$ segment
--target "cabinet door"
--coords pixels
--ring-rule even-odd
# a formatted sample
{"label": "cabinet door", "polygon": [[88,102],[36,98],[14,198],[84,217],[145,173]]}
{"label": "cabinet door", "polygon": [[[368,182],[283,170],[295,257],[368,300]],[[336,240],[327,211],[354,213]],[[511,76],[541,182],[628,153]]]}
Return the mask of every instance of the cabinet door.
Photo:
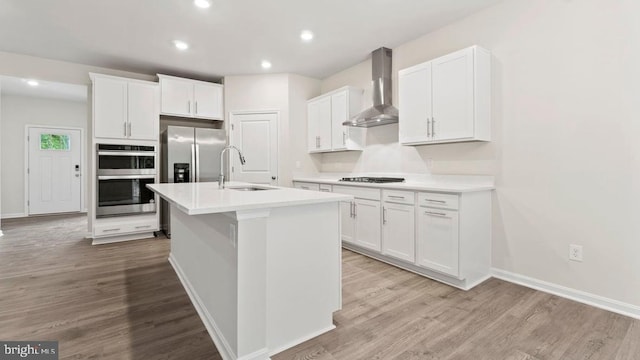
{"label": "cabinet door", "polygon": [[191,117],[192,116],[194,104],[192,104],[193,92],[193,82],[187,80],[166,78],[162,78],[160,83],[161,85],[161,114],[183,116]]}
{"label": "cabinet door", "polygon": [[158,89],[155,85],[136,83],[132,82],[128,84],[128,118],[129,124],[128,135],[130,139],[151,140],[158,140],[159,119],[158,108]]}
{"label": "cabinet door", "polygon": [[348,94],[347,90],[342,92],[338,93],[331,96],[331,110],[332,148],[334,150],[342,150],[347,149],[347,141],[348,127],[342,125],[343,122],[347,120],[348,116]]}
{"label": "cabinet door", "polygon": [[380,202],[378,201],[359,199],[355,199],[355,216],[356,228],[355,232],[356,236],[356,243],[361,246],[371,250],[380,251],[381,249],[381,215]]}
{"label": "cabinet door", "polygon": [[383,208],[383,254],[414,263],[415,259],[415,209],[413,205],[408,205],[388,203],[384,203]]}
{"label": "cabinet door", "polygon": [[356,244],[355,235],[355,219],[353,216],[353,201],[341,201],[340,205],[341,223],[341,240],[346,242]]}
{"label": "cabinet door", "polygon": [[317,152],[331,150],[331,97],[325,97],[309,103],[308,106],[308,148],[309,152]]}
{"label": "cabinet door", "polygon": [[474,134],[474,118],[473,49],[469,48],[432,60],[433,108],[432,139],[437,140],[444,140],[472,138]]}
{"label": "cabinet door", "polygon": [[127,134],[127,81],[108,78],[96,78],[93,82],[93,104],[94,126],[94,133],[95,137],[104,138],[114,138],[119,139],[126,138]]}
{"label": "cabinet door", "polygon": [[194,110],[193,108],[194,117],[221,120],[223,119],[223,86],[215,84],[194,83]]}
{"label": "cabinet door", "polygon": [[417,255],[416,264],[424,267],[457,277],[459,273],[458,263],[459,259],[458,248],[459,248],[458,215],[457,211],[446,210],[420,207],[417,219],[418,223],[416,240],[417,244]]}
{"label": "cabinet door", "polygon": [[430,140],[431,129],[430,128],[430,120],[432,113],[431,63],[426,63],[419,66],[403,70],[399,74],[399,139],[400,143],[407,143],[424,142]]}

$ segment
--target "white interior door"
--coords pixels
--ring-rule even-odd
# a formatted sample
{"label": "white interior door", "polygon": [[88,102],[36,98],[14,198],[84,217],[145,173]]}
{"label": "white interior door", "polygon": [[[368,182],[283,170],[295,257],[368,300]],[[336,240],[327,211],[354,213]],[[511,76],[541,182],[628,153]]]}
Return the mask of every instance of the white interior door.
{"label": "white interior door", "polygon": [[81,135],[79,129],[70,129],[35,127],[28,127],[28,134],[28,211],[29,215],[68,212],[80,212],[81,208]]}
{"label": "white interior door", "polygon": [[241,150],[246,160],[245,164],[241,165],[237,155],[233,151],[229,152],[231,161],[231,179],[244,182],[277,185],[278,138],[277,133],[277,124],[278,116],[276,112],[266,113],[237,113],[232,115],[231,123],[232,125],[230,143]]}

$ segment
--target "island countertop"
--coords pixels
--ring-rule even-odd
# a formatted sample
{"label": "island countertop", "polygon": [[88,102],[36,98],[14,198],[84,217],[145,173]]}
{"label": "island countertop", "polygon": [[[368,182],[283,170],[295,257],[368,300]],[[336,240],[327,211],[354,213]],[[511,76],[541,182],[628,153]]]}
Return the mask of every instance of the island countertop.
{"label": "island countertop", "polygon": [[[351,200],[353,196],[334,193],[327,193],[315,192],[291,188],[262,185],[255,185],[239,182],[228,182],[225,189],[218,189],[218,182],[202,182],[200,183],[171,183],[149,184],[147,187],[188,215],[196,215],[218,213],[234,211],[303,205],[330,202]],[[233,190],[237,187],[253,186],[269,190],[248,191]]]}

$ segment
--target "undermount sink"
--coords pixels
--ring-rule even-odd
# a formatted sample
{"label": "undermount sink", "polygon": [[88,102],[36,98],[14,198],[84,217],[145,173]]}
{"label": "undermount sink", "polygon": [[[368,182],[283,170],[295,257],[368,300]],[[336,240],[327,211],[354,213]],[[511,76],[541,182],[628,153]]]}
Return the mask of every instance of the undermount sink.
{"label": "undermount sink", "polygon": [[227,187],[227,189],[241,191],[252,191],[269,190],[273,190],[273,188],[267,188],[252,186],[244,186],[240,187]]}

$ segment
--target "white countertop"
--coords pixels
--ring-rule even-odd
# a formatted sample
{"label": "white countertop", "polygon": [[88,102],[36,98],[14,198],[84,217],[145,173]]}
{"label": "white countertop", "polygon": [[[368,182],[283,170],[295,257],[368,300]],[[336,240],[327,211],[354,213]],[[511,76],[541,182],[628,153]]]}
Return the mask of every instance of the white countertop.
{"label": "white countertop", "polygon": [[[203,182],[199,183],[172,183],[150,184],[147,187],[188,215],[195,215],[268,208],[293,206],[349,200],[354,197],[348,195],[316,192],[290,188],[261,185],[255,185],[237,182],[228,182],[225,189],[218,189],[218,182]],[[253,186],[272,190],[248,191],[232,190],[232,187]]]}
{"label": "white countertop", "polygon": [[[339,181],[341,177],[313,176],[296,176],[292,181],[347,186],[353,186],[384,189],[392,189],[412,191],[427,191],[444,192],[459,193],[483,191],[487,191],[495,189],[493,181],[482,177],[468,176],[439,176],[431,178],[419,179],[415,179],[407,178],[403,183],[363,183]],[[396,177],[404,177],[402,176],[393,176]]]}

